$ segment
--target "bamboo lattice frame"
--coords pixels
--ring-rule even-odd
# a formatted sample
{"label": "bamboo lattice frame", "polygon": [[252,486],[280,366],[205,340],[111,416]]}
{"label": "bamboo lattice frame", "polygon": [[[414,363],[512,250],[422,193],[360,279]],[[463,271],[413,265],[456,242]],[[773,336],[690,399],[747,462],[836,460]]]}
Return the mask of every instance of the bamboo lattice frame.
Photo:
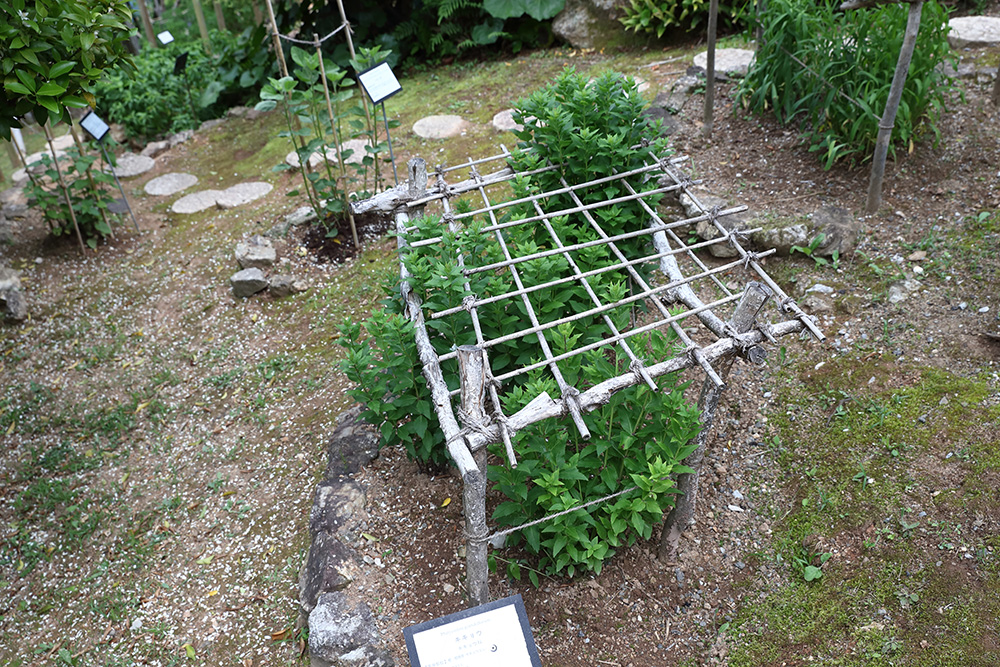
{"label": "bamboo lattice frame", "polygon": [[[726,209],[704,207],[691,189],[697,183],[682,172],[683,158],[662,158],[649,152],[645,167],[576,185],[561,180],[561,189],[510,200],[509,180],[557,168],[550,165],[528,172],[516,172],[508,163],[511,153],[503,146],[501,154],[449,168],[438,167],[429,189],[422,159],[410,160],[410,184],[391,193],[401,258],[402,295],[408,316],[414,322],[417,346],[449,451],[463,476],[466,523],[468,588],[474,605],[488,600],[486,545],[491,539],[516,529],[487,534],[485,517],[485,446],[503,441],[510,465],[517,465],[511,440],[516,432],[544,419],[569,415],[582,437],[590,437],[581,415],[608,402],[615,392],[643,382],[655,390],[657,377],[697,366],[706,377],[700,403],[703,427],[700,439],[692,485],[678,484],[688,496],[687,520],[693,508],[705,432],[709,429],[729,368],[737,355],[760,365],[767,354],[760,343],[805,330],[822,341],[823,335],[813,322],[766,273],[758,260],[774,251],[756,254],[743,249],[739,237],[722,223],[726,217],[746,210],[745,205]],[[511,290],[488,298],[469,293],[460,307],[426,313],[419,297],[409,289],[409,274],[402,260],[403,249],[441,242],[442,236],[413,240],[412,216],[428,208],[441,215],[442,233],[459,231],[463,221],[481,215],[489,222],[480,231],[496,239],[505,259],[485,266],[467,266],[465,257],[456,258],[466,277],[483,272],[501,272],[511,280]],[[568,384],[559,363],[593,349],[617,347],[631,361],[626,371],[587,388]],[[504,415],[498,384],[540,368],[548,368],[560,390],[561,396],[538,395],[516,413]],[[577,282],[594,302],[591,309],[545,318],[531,296],[545,287]],[[586,319],[602,321],[608,329],[603,341],[555,354],[543,333],[563,323]],[[495,345],[523,339],[537,339],[545,358],[494,377],[489,366],[489,352]],[[498,302],[522,307],[528,321],[518,331],[495,339],[485,339],[477,310],[484,304]],[[593,211],[626,201],[637,201],[649,219],[648,228],[609,236]],[[629,339],[642,332],[669,327],[676,334],[684,352],[668,359],[647,360],[629,346]],[[435,349],[426,322],[460,315],[471,315],[474,338],[451,342],[453,349],[440,355]],[[608,270],[627,272],[633,292],[619,302],[603,303],[587,279]],[[543,285],[525,285],[520,270],[524,265],[553,256],[562,256],[572,272]],[[547,230],[552,246],[523,256],[509,242],[504,232],[518,225],[541,225]],[[554,228],[553,218],[578,212],[595,233],[594,241],[566,245]],[[669,221],[646,200],[663,193],[690,197],[699,215]],[[604,245],[617,260],[612,266],[582,271],[573,255],[597,245]],[[644,301],[648,316],[623,331],[608,317],[609,310]],[[586,205],[579,195],[614,180],[630,194]],[[677,235],[698,222],[709,222],[720,235],[714,239],[689,245]],[[725,243],[736,251],[734,260],[711,266],[694,251]],[[641,257],[627,257],[618,246],[622,240],[648,236],[654,251]],[[650,285],[636,266],[654,262],[665,282]],[[506,210],[529,204],[536,214],[522,219],[500,220]],[[550,196],[567,195],[574,205],[547,211]],[[770,323],[760,309],[773,294],[778,322]],[[473,198],[472,211],[457,213],[452,199]],[[457,358],[460,383],[446,381],[442,368],[454,370]],[[468,170],[469,179],[452,184],[447,179],[459,169]],[[354,207],[356,212],[373,207],[368,201]]]}

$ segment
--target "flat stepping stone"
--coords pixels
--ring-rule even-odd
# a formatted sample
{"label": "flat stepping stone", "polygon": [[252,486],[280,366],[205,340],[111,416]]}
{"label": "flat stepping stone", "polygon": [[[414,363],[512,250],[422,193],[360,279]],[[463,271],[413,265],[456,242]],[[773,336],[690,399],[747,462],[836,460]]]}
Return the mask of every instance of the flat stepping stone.
{"label": "flat stepping stone", "polygon": [[523,125],[515,122],[513,118],[514,109],[506,109],[495,114],[492,119],[492,124],[495,130],[499,132],[521,130],[523,129]]}
{"label": "flat stepping stone", "polygon": [[953,49],[971,48],[990,46],[1000,44],[1000,18],[985,16],[968,16],[955,18],[949,21],[950,30],[947,38],[950,45]]}
{"label": "flat stepping stone", "polygon": [[117,159],[117,166],[112,169],[114,175],[120,178],[129,178],[138,176],[149,171],[154,167],[156,162],[153,158],[132,153],[126,153]]}
{"label": "flat stepping stone", "polygon": [[167,196],[175,194],[192,186],[198,182],[198,178],[192,174],[182,173],[168,173],[152,179],[145,184],[144,189],[147,194],[155,196]]}
{"label": "flat stepping stone", "polygon": [[[749,67],[754,58],[754,51],[743,49],[724,48],[715,50],[715,70],[716,74],[722,73],[734,77],[742,77],[746,75]],[[707,70],[707,51],[697,54],[694,58],[694,65]]]}
{"label": "flat stepping stone", "polygon": [[[293,168],[298,169],[301,165],[297,151],[292,151],[285,156],[285,163]],[[322,165],[323,159],[319,152],[312,152],[309,157],[309,165],[312,170]]]}
{"label": "flat stepping stone", "polygon": [[217,198],[217,206],[221,209],[230,209],[250,202],[260,198],[268,194],[274,188],[270,183],[262,182],[248,182],[233,186],[221,192]]}
{"label": "flat stepping stone", "polygon": [[64,135],[54,138],[52,143],[57,151],[64,151],[71,147],[75,146],[75,141],[71,133],[69,133]]}
{"label": "flat stepping stone", "polygon": [[427,139],[441,139],[459,136],[471,125],[459,116],[451,115],[432,115],[419,120],[413,125],[413,130],[419,137]]}
{"label": "flat stepping stone", "polygon": [[171,207],[171,212],[179,214],[191,214],[200,212],[215,207],[219,196],[223,192],[216,190],[206,190],[193,193],[185,196],[177,200]]}
{"label": "flat stepping stone", "polygon": [[[364,158],[368,154],[365,148],[371,144],[363,139],[352,139],[342,143],[340,146],[341,152],[349,150],[354,152],[345,159],[345,164],[361,164]],[[328,147],[327,152],[328,161],[336,162],[337,157],[334,149]]]}

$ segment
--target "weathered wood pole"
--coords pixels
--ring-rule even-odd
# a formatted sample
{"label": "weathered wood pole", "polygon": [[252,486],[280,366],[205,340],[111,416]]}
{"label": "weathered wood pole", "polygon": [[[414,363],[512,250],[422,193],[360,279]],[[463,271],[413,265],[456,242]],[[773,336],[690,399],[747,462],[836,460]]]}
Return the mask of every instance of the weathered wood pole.
{"label": "weathered wood pole", "polygon": [[69,191],[62,174],[51,131],[47,122],[43,127],[50,149],[53,161],[57,174],[59,183],[63,192],[65,201],[68,207],[70,216],[78,241],[81,255],[85,254],[85,246],[82,237]]}
{"label": "weathered wood pole", "polygon": [[149,13],[145,0],[137,0],[139,11],[144,33],[150,46],[155,49],[159,46],[156,39]]}
{"label": "weathered wood pole", "polygon": [[207,53],[211,54],[212,53],[210,41],[205,18],[201,3],[201,0],[192,0],[192,2],[203,45]]}
{"label": "weathered wood pole", "polygon": [[[713,422],[724,387],[716,384],[706,377],[699,399],[702,427],[695,439],[696,449],[684,460],[684,464],[695,471],[679,475],[677,486],[681,494],[677,498],[675,506],[665,519],[660,541],[658,556],[661,561],[673,560],[677,557],[681,533],[692,521],[696,507],[700,472],[705,454],[707,434]],[[740,334],[750,331],[758,313],[771,295],[770,290],[762,283],[750,282],[729,322],[730,327]],[[730,355],[719,360],[717,366],[720,377],[726,379],[736,356]],[[763,348],[755,346],[745,351],[746,355],[757,364],[764,362]]]}
{"label": "weathered wood pole", "polygon": [[708,40],[707,57],[706,88],[705,95],[702,134],[707,138],[711,136],[713,127],[714,115],[715,81],[715,63],[716,41],[718,9],[718,0],[710,0],[707,42]]}
{"label": "weathered wood pole", "polygon": [[12,141],[5,141],[4,143],[10,160],[12,165],[15,170],[25,165],[21,163],[19,154]]}
{"label": "weathered wood pole", "polygon": [[275,51],[279,66],[279,70],[283,78],[289,76],[287,65],[285,60],[273,9],[271,0],[265,0],[268,18],[270,25]]}
{"label": "weathered wood pole", "polygon": [[886,159],[897,112],[910,65],[919,29],[923,0],[916,0],[910,5],[904,38],[891,85],[886,105],[879,126],[871,173],[866,206],[866,213],[871,214],[876,212],[881,204],[881,197]]}
{"label": "weathered wood pole", "polygon": [[[487,383],[486,378],[485,360],[482,348],[474,345],[464,345],[457,348],[461,397],[461,410],[459,417],[465,427],[475,430],[484,428],[487,421],[485,405]],[[487,447],[482,447],[473,454],[480,471],[485,475],[486,469]]]}
{"label": "weathered wood pole", "polygon": [[226,23],[222,5],[218,0],[215,0],[214,5],[214,10],[218,29],[221,31],[227,31]]}
{"label": "weathered wood pole", "polygon": [[264,22],[264,18],[263,11],[260,6],[259,0],[252,0],[251,2],[254,18],[255,25],[260,25]]}

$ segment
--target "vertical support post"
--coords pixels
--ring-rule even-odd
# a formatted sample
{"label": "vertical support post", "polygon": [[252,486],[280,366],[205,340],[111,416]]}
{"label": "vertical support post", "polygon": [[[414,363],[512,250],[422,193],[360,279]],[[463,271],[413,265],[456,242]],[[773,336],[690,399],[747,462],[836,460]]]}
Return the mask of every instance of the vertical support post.
{"label": "vertical support post", "polygon": [[[488,418],[484,407],[485,403],[487,385],[485,359],[483,349],[475,345],[464,345],[457,348],[461,397],[461,409],[459,417],[465,427],[474,430],[485,428]],[[483,446],[473,454],[481,474],[486,475],[487,448]]]}
{"label": "vertical support post", "polygon": [[151,48],[155,49],[159,46],[156,39],[149,13],[145,0],[137,0],[137,4],[139,9],[141,21],[146,38]]}
{"label": "vertical support post", "polygon": [[53,161],[57,174],[59,183],[63,192],[65,201],[68,207],[70,216],[78,241],[81,255],[85,254],[85,247],[79,227],[72,201],[66,184],[62,174],[56,150],[54,146],[52,134],[47,122],[43,127],[49,146]]}
{"label": "vertical support post", "polygon": [[215,0],[214,5],[214,10],[218,29],[221,31],[227,31],[227,28],[222,5],[219,0]]}
{"label": "vertical support post", "polygon": [[[684,460],[684,464],[695,472],[679,475],[677,486],[680,492],[676,504],[666,518],[661,536],[658,554],[659,560],[673,560],[677,556],[681,532],[692,522],[697,502],[700,470],[705,456],[707,435],[715,417],[724,386],[718,386],[706,377],[699,399],[702,427],[695,439],[696,449]],[[738,334],[745,333],[751,329],[758,313],[771,295],[770,290],[761,283],[750,282],[728,324]],[[718,373],[724,380],[731,369],[736,355],[728,355],[719,361]],[[751,358],[763,361],[763,357],[752,349],[747,351]]]}
{"label": "vertical support post", "polygon": [[389,145],[390,158],[392,165],[395,185],[398,186],[398,176],[395,163],[391,139],[385,108],[385,105],[383,101],[382,106],[383,118],[386,129],[387,139],[388,147]]}
{"label": "vertical support post", "polygon": [[6,147],[7,152],[12,165],[15,170],[26,165],[23,165],[20,159],[20,155],[12,141],[8,142],[4,142]]}
{"label": "vertical support post", "polygon": [[408,174],[408,196],[411,201],[422,198],[426,194],[428,179],[426,161],[422,158],[418,157],[414,157],[407,162]]}
{"label": "vertical support post", "polygon": [[[80,155],[84,156],[85,152],[85,148],[83,143],[76,128],[75,122],[71,121],[70,126],[70,130]],[[114,237],[114,231],[107,216],[107,212],[104,207],[98,206],[100,216],[107,227],[111,236]],[[97,185],[93,177],[92,167],[88,165],[86,172],[92,192],[97,190]]]}
{"label": "vertical support post", "polygon": [[702,133],[706,138],[711,137],[714,119],[715,77],[715,62],[718,4],[718,0],[710,0],[707,42],[708,40],[707,59],[706,88],[705,95]]}
{"label": "vertical support post", "polygon": [[136,232],[140,232],[136,219],[122,187],[116,173],[111,165],[103,142],[98,142],[102,152],[105,161],[109,166],[117,187],[128,210],[133,221]]}
{"label": "vertical support post", "polygon": [[204,48],[208,55],[212,53],[207,27],[201,3],[201,0],[192,0],[196,18]]}
{"label": "vertical support post", "polygon": [[904,37],[885,108],[879,123],[879,131],[876,142],[865,213],[871,214],[876,212],[881,204],[881,197],[886,158],[898,109],[911,61],[920,25],[923,0],[915,0],[910,5]]}
{"label": "vertical support post", "polygon": [[467,472],[463,477],[463,505],[466,521],[466,582],[471,604],[476,607],[489,601],[488,570],[486,511],[486,476],[478,468]]}
{"label": "vertical support post", "polygon": [[279,70],[283,78],[288,76],[288,68],[285,60],[273,9],[271,0],[265,0],[266,7],[272,35],[275,51],[279,66]]}
{"label": "vertical support post", "polygon": [[755,39],[758,50],[763,43],[763,25],[762,18],[766,10],[766,0],[756,0],[756,18],[757,24],[755,30]]}
{"label": "vertical support post", "polygon": [[998,69],[998,72],[995,78],[994,84],[991,95],[991,101],[994,106],[1000,106],[1000,69]]}
{"label": "vertical support post", "polygon": [[[345,26],[345,34],[350,56],[352,60],[356,60],[356,54],[353,42],[351,26],[347,19],[343,3],[343,0],[337,0],[337,4],[343,26]],[[367,100],[363,94],[361,96],[362,106],[365,112],[367,126],[372,127],[372,120],[369,112]],[[373,147],[376,142],[373,141]],[[377,172],[377,164],[376,166],[376,174]]]}

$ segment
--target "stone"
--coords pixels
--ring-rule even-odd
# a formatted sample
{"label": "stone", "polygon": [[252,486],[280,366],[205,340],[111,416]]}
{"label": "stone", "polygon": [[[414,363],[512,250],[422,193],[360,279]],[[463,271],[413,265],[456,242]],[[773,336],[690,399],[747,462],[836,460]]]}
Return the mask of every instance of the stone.
{"label": "stone", "polygon": [[276,298],[284,298],[300,292],[306,291],[307,287],[292,276],[283,274],[272,277],[269,287],[269,291],[270,295]]}
{"label": "stone", "polygon": [[[727,76],[737,78],[745,77],[754,57],[754,51],[745,49],[722,48],[715,51],[715,72],[717,81],[721,73],[723,80]],[[695,66],[707,70],[707,50],[695,55],[693,62]]]}
{"label": "stone", "polygon": [[228,209],[243,205],[267,195],[274,187],[269,183],[263,182],[248,182],[235,185],[221,192],[217,199],[217,206],[221,209]]}
{"label": "stone", "polygon": [[772,220],[758,221],[762,227],[760,231],[751,234],[751,241],[754,248],[761,250],[775,249],[778,256],[789,256],[793,246],[807,247],[811,240],[809,227],[804,223],[791,220]]}
{"label": "stone", "polygon": [[887,299],[890,304],[897,304],[907,299],[911,294],[920,290],[922,285],[919,281],[912,279],[906,279],[906,280],[894,282],[889,288],[888,292]]}
{"label": "stone", "polygon": [[7,267],[0,267],[0,311],[6,318],[17,321],[22,321],[28,317],[27,303],[21,290],[20,272]]}
{"label": "stone", "polygon": [[816,249],[815,253],[822,256],[831,256],[837,254],[842,257],[853,251],[857,244],[863,226],[848,209],[832,206],[821,206],[812,216],[812,222],[814,229],[813,239],[819,234],[824,234],[824,239],[821,245]]}
{"label": "stone", "polygon": [[140,153],[142,156],[154,158],[170,148],[170,143],[166,139],[161,141],[155,141],[147,144]]}
{"label": "stone", "polygon": [[[25,157],[26,169],[31,171],[32,174],[43,174],[47,167],[42,162],[44,156],[49,156],[50,160],[54,156],[60,160],[64,160],[68,159],[65,152],[57,149],[54,154],[50,149],[46,148],[45,150],[30,154]],[[26,172],[23,179],[27,179],[27,174]],[[20,179],[15,178],[15,180],[24,180]]]}
{"label": "stone", "polygon": [[258,268],[249,268],[239,271],[231,276],[230,281],[234,295],[238,298],[246,298],[255,294],[267,288],[268,282],[263,272]]}
{"label": "stone", "polygon": [[26,217],[29,211],[29,206],[25,203],[12,203],[4,206],[3,209],[3,214],[9,218],[22,218]]}
{"label": "stone", "polygon": [[207,131],[219,126],[225,122],[225,120],[221,118],[217,118],[204,121],[199,127],[199,131]]}
{"label": "stone", "polygon": [[190,130],[184,130],[175,134],[168,138],[169,146],[172,148],[191,139],[194,135],[194,131],[189,129]]}
{"label": "stone", "polygon": [[143,156],[129,152],[124,154],[117,159],[117,165],[111,169],[118,178],[130,178],[138,176],[151,170],[155,165],[155,159],[147,156]]}
{"label": "stone", "polygon": [[325,478],[332,480],[356,473],[378,456],[379,436],[360,418],[361,406],[356,406],[341,415],[336,428],[330,438],[327,449],[328,455],[328,465]]}
{"label": "stone", "polygon": [[418,120],[413,127],[413,132],[423,139],[442,139],[460,136],[470,125],[467,121],[456,115],[432,115]]}
{"label": "stone", "polygon": [[269,239],[256,235],[237,244],[235,252],[235,258],[242,269],[254,268],[268,268],[276,262],[276,252]]}
{"label": "stone", "polygon": [[75,141],[71,133],[67,133],[67,134],[54,138],[52,142],[53,147],[58,151],[64,151],[75,145]]}
{"label": "stone", "polygon": [[553,34],[578,49],[607,48],[636,42],[636,36],[628,32],[617,19],[616,0],[566,0],[564,8],[554,19],[552,23]]}
{"label": "stone", "polygon": [[108,134],[113,141],[118,144],[125,144],[127,137],[124,127],[117,123],[112,123],[109,127]]}
{"label": "stone", "polygon": [[123,197],[119,197],[108,203],[107,208],[108,212],[118,215],[123,215],[129,212],[129,206],[126,200]]}
{"label": "stone", "polygon": [[15,186],[23,184],[24,182],[28,180],[28,174],[27,169],[21,168],[13,172],[11,176],[11,181]]}
{"label": "stone", "polygon": [[314,661],[318,658],[330,664],[339,664],[345,655],[368,648],[377,641],[379,637],[371,611],[364,602],[353,604],[343,592],[335,591],[319,595],[315,606],[309,614],[309,646],[310,654]]}
{"label": "stone", "polygon": [[191,214],[203,211],[216,206],[217,199],[222,193],[217,190],[205,190],[189,194],[179,199],[171,206],[170,211],[179,214]]}
{"label": "stone", "polygon": [[704,78],[693,74],[689,74],[682,77],[675,81],[668,93],[660,93],[654,100],[652,106],[662,108],[670,112],[675,114],[680,112],[691,96],[704,82]]}
{"label": "stone", "polygon": [[358,483],[351,481],[333,481],[329,478],[317,486],[314,503],[311,511],[309,524],[311,533],[326,532],[335,535],[353,519],[363,512],[366,499],[365,489]]}
{"label": "stone", "polygon": [[947,38],[950,46],[955,49],[985,47],[1000,44],[1000,17],[980,16],[955,17],[949,20],[950,31]]}
{"label": "stone", "polygon": [[516,123],[513,119],[514,109],[506,109],[495,114],[492,119],[492,125],[496,131],[501,132],[519,130],[523,129],[523,125]]}
{"label": "stone", "polygon": [[318,598],[321,594],[342,591],[356,578],[356,553],[348,546],[328,533],[320,532],[314,536],[306,561],[300,574],[299,585],[299,599],[301,607],[307,614],[315,608]]}
{"label": "stone", "polygon": [[[371,144],[363,139],[352,139],[342,143],[340,147],[342,154],[346,151],[352,151],[344,160],[345,164],[361,164],[364,158],[368,154],[365,148]],[[329,161],[336,163],[337,157],[336,151],[331,148],[327,148],[326,154]]]}
{"label": "stone", "polygon": [[317,215],[314,209],[310,206],[304,206],[297,209],[285,217],[285,222],[292,226],[301,226],[312,222],[317,219]]}
{"label": "stone", "polygon": [[250,107],[242,106],[237,106],[229,108],[226,113],[227,117],[244,118],[249,110],[250,112]]}
{"label": "stone", "polygon": [[829,297],[815,293],[811,293],[799,302],[800,307],[806,312],[814,315],[819,314],[828,313],[833,311],[833,304]]}
{"label": "stone", "polygon": [[152,179],[145,184],[144,190],[147,194],[155,196],[167,196],[175,194],[184,190],[192,186],[198,182],[198,178],[192,174],[182,173],[168,173]]}
{"label": "stone", "polygon": [[[301,164],[297,151],[292,151],[287,154],[285,158],[285,163],[295,169],[300,168]],[[311,169],[317,169],[323,162],[323,158],[319,152],[312,152],[309,156],[309,165]]]}

